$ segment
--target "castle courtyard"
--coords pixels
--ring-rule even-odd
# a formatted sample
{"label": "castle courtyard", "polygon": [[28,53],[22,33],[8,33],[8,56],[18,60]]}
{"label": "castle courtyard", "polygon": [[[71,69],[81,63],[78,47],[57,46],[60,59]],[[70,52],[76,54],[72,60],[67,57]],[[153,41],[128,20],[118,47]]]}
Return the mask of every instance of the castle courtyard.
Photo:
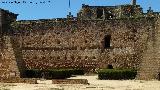
{"label": "castle courtyard", "polygon": [[81,76],[71,77],[71,79],[87,79],[89,83],[89,85],[77,84],[50,84],[50,83],[49,79],[48,81],[42,81],[42,83],[40,84],[30,84],[18,83],[20,84],[15,83],[9,84],[11,83],[0,83],[0,90],[160,90],[160,81],[154,80],[149,81],[139,80],[98,80],[97,77],[99,76],[95,75],[91,75],[93,76]]}

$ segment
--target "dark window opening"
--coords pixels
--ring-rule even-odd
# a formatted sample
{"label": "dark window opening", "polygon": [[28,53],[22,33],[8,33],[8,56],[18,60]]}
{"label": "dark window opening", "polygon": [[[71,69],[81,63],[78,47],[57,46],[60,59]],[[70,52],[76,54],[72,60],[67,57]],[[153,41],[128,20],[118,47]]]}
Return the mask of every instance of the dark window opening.
{"label": "dark window opening", "polygon": [[113,16],[111,12],[107,12],[106,15],[106,19],[108,20],[113,18]]}
{"label": "dark window opening", "polygon": [[103,17],[102,18],[103,14],[103,9],[97,9],[97,18],[102,19]]}
{"label": "dark window opening", "polygon": [[110,48],[111,36],[112,35],[107,35],[106,37],[105,35],[104,42],[104,48]]}
{"label": "dark window opening", "polygon": [[109,64],[108,66],[107,64],[107,69],[113,69],[113,66]]}

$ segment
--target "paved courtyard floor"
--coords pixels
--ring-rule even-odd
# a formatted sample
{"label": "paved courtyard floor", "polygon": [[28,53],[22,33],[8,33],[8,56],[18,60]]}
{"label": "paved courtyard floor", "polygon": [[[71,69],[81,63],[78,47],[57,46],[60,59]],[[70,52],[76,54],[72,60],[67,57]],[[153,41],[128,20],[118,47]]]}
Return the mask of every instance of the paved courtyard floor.
{"label": "paved courtyard floor", "polygon": [[45,83],[37,84],[25,84],[21,83],[19,84],[15,83],[9,84],[11,83],[0,83],[0,90],[160,90],[160,81],[154,81],[156,80],[151,81],[135,80],[100,80],[96,79],[99,77],[97,75],[93,75],[91,76],[79,76],[68,78],[71,79],[87,79],[90,84],[89,85],[75,84],[50,84],[51,81],[45,81]]}

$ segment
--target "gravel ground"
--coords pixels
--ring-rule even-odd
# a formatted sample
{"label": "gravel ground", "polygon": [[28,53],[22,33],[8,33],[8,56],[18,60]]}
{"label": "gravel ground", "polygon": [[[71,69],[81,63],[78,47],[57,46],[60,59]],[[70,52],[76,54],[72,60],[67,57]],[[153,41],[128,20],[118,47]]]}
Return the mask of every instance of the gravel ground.
{"label": "gravel ground", "polygon": [[97,80],[97,75],[92,75],[94,76],[79,76],[68,78],[71,79],[88,79],[89,85],[75,84],[51,84],[49,80],[47,81],[42,81],[45,83],[37,84],[25,84],[19,83],[21,84],[13,83],[15,84],[4,83],[0,83],[0,90],[160,90],[160,81],[154,81],[156,80],[151,81],[135,80]]}

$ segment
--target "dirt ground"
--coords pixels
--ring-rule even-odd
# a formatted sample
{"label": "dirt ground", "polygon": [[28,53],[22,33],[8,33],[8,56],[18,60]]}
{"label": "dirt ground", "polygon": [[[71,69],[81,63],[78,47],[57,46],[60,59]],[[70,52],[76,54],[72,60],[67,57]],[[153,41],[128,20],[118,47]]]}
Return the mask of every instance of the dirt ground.
{"label": "dirt ground", "polygon": [[99,76],[95,75],[92,75],[94,76],[79,76],[68,78],[71,79],[87,79],[90,84],[89,85],[75,84],[51,84],[51,81],[47,80],[49,81],[39,81],[39,84],[25,84],[21,83],[19,84],[15,83],[9,84],[11,83],[0,83],[0,90],[160,90],[160,81],[153,80],[153,81],[134,80],[98,80],[97,77]]}

